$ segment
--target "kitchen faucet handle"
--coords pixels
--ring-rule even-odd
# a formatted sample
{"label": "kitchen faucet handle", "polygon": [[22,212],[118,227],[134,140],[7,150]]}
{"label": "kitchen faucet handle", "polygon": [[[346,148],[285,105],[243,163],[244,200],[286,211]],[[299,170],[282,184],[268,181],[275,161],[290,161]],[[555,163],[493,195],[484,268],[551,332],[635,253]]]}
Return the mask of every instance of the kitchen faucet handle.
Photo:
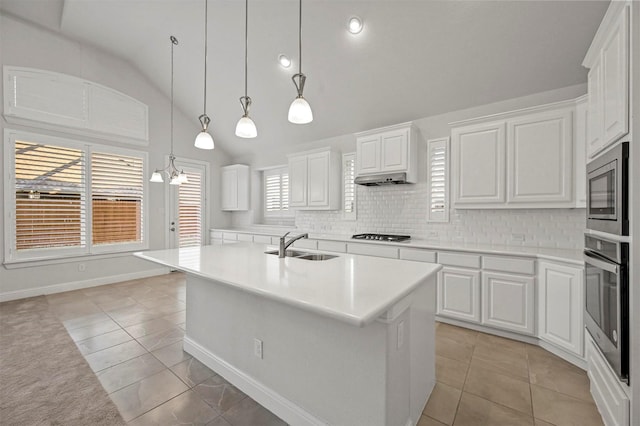
{"label": "kitchen faucet handle", "polygon": [[287,232],[280,238],[282,239],[286,238],[286,236],[290,234],[290,230],[289,232]]}

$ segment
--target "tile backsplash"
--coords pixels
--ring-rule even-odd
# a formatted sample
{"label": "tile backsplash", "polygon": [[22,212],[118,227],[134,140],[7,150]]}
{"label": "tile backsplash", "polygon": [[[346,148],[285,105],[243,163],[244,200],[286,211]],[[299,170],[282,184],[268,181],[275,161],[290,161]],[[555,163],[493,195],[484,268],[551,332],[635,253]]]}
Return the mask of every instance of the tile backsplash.
{"label": "tile backsplash", "polygon": [[298,229],[315,233],[348,234],[369,232],[376,233],[407,234],[414,238],[440,242],[453,242],[568,249],[581,249],[583,245],[583,234],[586,222],[583,209],[451,210],[449,223],[439,223],[427,222],[427,196],[428,186],[425,182],[412,185],[372,187],[357,187],[357,220],[344,220],[341,211],[322,212],[316,211],[297,211],[295,222]]}

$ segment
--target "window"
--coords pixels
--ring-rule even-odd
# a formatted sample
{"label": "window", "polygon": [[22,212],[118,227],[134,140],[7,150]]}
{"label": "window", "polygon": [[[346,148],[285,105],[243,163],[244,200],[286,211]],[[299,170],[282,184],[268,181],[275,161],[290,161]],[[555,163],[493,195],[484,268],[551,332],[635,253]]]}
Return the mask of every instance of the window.
{"label": "window", "polygon": [[289,179],[287,167],[277,167],[279,168],[268,169],[263,172],[264,189],[264,212],[265,223],[270,222],[276,223],[277,219],[287,218],[289,223],[294,215],[293,211],[289,209]]}
{"label": "window", "polygon": [[143,249],[147,247],[144,217],[144,197],[146,186],[146,153],[96,145],[36,134],[6,130],[5,135],[5,167],[10,178],[5,181],[5,247],[5,262],[51,258]]}
{"label": "window", "polygon": [[203,216],[202,193],[203,187],[202,176],[202,172],[195,170],[184,170],[189,182],[178,185],[178,219],[179,241],[179,247],[183,247],[198,246],[202,245],[202,230]]}
{"label": "window", "polygon": [[355,178],[355,153],[343,154],[343,217],[347,220],[356,220],[356,186],[354,182]]}
{"label": "window", "polygon": [[427,168],[428,190],[428,221],[433,222],[449,222],[448,187],[449,187],[448,176],[449,138],[427,140]]}

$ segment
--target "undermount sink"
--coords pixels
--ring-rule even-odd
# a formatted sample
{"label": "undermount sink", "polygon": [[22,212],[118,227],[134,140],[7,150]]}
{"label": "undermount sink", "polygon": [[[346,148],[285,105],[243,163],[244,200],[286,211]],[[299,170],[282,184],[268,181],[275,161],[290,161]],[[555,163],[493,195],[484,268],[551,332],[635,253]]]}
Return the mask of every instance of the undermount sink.
{"label": "undermount sink", "polygon": [[[328,260],[339,256],[335,255],[320,253],[310,253],[293,250],[285,250],[285,257],[291,257],[299,259],[309,260],[314,261],[321,261]],[[278,250],[273,250],[269,251],[266,251],[265,254],[275,255],[279,254]]]}
{"label": "undermount sink", "polygon": [[338,257],[337,255],[324,254],[320,253],[318,254],[307,254],[302,256],[298,256],[297,258],[302,259],[316,261],[320,261],[327,260]]}

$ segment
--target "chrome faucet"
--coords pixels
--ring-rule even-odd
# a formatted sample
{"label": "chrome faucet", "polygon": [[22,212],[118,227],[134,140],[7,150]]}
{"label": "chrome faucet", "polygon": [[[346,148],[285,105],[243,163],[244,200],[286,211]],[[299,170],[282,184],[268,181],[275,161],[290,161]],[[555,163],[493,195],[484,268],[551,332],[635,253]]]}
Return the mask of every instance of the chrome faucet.
{"label": "chrome faucet", "polygon": [[280,236],[279,249],[279,258],[283,258],[285,257],[286,249],[292,244],[296,241],[303,238],[308,238],[308,233],[301,234],[297,236],[291,238],[289,241],[285,242],[285,237],[291,232],[286,232],[281,238]]}

